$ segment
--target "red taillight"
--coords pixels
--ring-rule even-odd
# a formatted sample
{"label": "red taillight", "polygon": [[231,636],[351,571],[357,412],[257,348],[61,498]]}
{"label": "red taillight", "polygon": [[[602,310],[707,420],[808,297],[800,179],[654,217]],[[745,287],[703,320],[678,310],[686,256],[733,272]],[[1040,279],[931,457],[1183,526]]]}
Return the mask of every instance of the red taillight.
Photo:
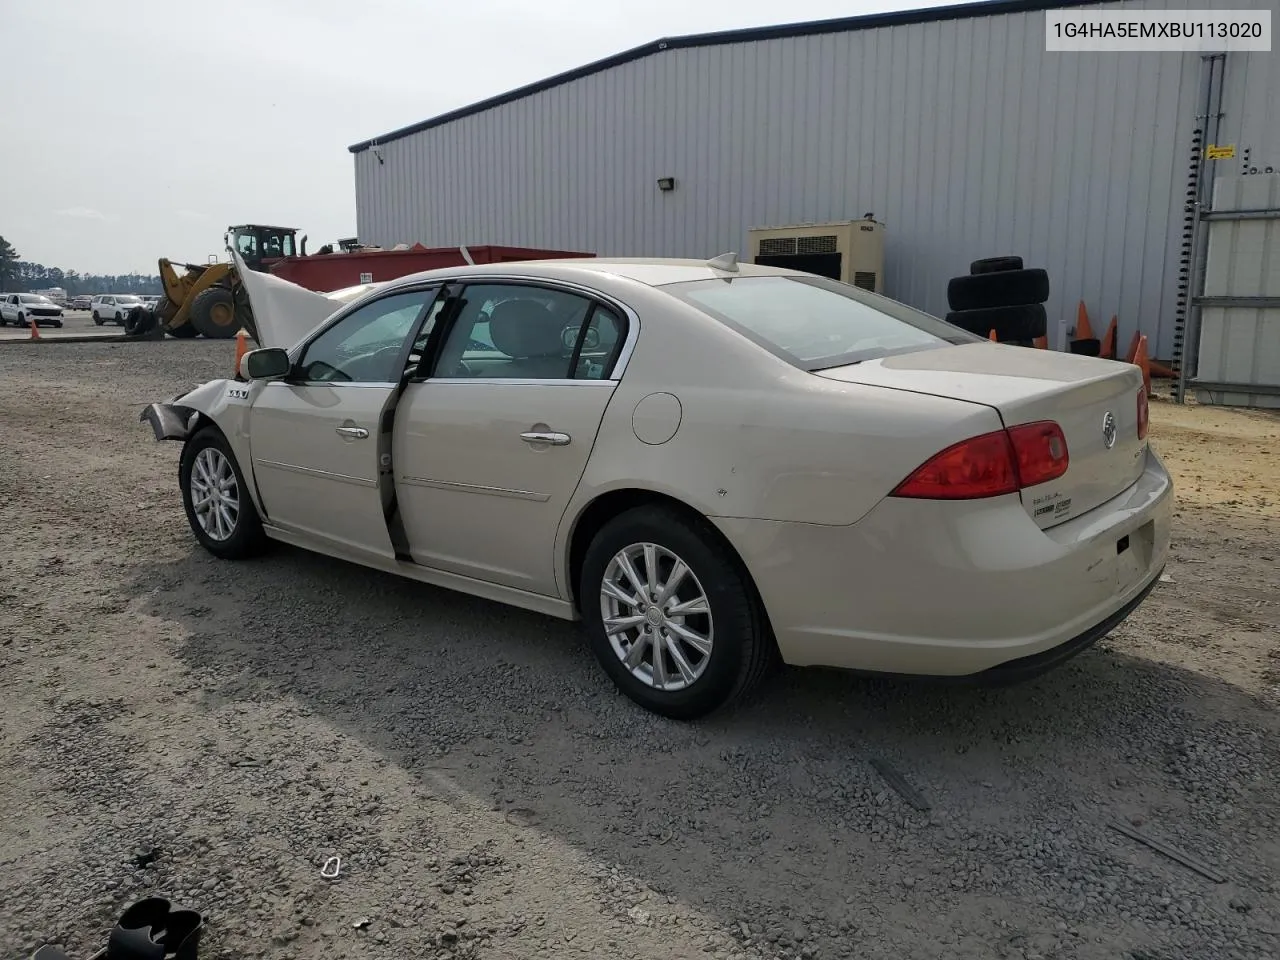
{"label": "red taillight", "polygon": [[1008,431],[1015,451],[1020,484],[1022,488],[1035,486],[1060,477],[1068,470],[1069,458],[1065,436],[1058,424],[1050,420],[1010,427]]}
{"label": "red taillight", "polygon": [[925,499],[976,499],[1008,494],[1055,479],[1065,474],[1069,461],[1066,439],[1059,425],[1048,420],[1019,426],[982,435],[960,442],[935,455],[900,484],[891,495],[897,497]]}
{"label": "red taillight", "polygon": [[1137,432],[1139,440],[1147,438],[1149,420],[1149,403],[1145,386],[1138,390],[1137,407]]}
{"label": "red taillight", "polygon": [[898,497],[933,499],[975,499],[1017,492],[1018,486],[1013,449],[1008,432],[1001,430],[963,441],[944,450],[925,463],[895,489],[892,495]]}

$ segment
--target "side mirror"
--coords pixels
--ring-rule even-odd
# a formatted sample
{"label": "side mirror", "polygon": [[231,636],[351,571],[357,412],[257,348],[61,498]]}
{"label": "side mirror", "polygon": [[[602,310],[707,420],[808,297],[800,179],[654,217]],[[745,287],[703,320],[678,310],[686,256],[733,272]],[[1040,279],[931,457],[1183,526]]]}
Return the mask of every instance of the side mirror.
{"label": "side mirror", "polygon": [[241,359],[240,374],[249,380],[273,380],[280,379],[288,375],[292,365],[286,350],[276,347],[267,347],[246,352]]}

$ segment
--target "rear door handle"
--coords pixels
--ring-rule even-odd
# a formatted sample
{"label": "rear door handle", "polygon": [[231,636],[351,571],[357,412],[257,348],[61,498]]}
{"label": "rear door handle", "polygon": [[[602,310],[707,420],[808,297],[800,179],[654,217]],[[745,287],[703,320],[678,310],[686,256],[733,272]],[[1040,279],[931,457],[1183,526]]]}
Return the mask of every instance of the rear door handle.
{"label": "rear door handle", "polygon": [[570,435],[558,432],[542,431],[529,431],[521,434],[521,439],[531,444],[547,444],[555,446],[568,445],[571,441]]}
{"label": "rear door handle", "polygon": [[366,439],[369,435],[369,431],[361,427],[353,427],[342,426],[335,428],[336,433],[347,439]]}

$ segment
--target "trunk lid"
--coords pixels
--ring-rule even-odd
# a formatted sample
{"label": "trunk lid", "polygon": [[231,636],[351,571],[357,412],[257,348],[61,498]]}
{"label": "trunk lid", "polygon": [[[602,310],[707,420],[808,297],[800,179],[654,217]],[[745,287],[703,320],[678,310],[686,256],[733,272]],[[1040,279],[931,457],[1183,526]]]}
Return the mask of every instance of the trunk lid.
{"label": "trunk lid", "polygon": [[[962,400],[995,408],[1007,427],[1044,420],[1058,422],[1066,438],[1070,465],[1062,477],[1021,491],[1023,506],[1043,530],[1078,516],[1117,495],[1137,481],[1145,466],[1146,440],[1138,438],[1138,401],[1144,383],[1138,366],[1090,357],[990,343],[974,343],[904,354],[821,371],[817,374],[832,379]],[[1108,446],[1108,417],[1114,426],[1114,437]]]}

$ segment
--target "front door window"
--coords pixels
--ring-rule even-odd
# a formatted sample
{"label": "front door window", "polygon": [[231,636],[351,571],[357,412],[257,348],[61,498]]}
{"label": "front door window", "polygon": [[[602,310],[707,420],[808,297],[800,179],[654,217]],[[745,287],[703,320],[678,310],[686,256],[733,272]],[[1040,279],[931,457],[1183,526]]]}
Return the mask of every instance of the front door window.
{"label": "front door window", "polygon": [[435,288],[428,290],[417,290],[388,296],[368,304],[345,316],[322,333],[305,348],[299,366],[301,380],[316,383],[351,382],[374,383],[395,383],[403,371],[405,342],[420,314],[435,300]]}

